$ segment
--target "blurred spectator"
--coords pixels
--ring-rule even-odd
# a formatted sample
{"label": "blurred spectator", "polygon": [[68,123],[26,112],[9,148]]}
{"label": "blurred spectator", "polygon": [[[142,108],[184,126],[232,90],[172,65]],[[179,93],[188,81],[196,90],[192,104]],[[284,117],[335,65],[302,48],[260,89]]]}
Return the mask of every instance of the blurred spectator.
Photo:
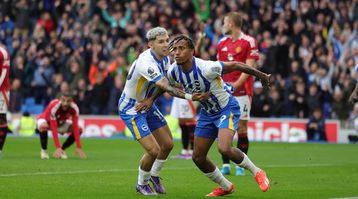
{"label": "blurred spectator", "polygon": [[18,123],[16,124],[14,124],[14,129],[13,131],[18,134],[24,136],[31,136],[35,134],[36,124],[36,122],[33,116],[30,115],[29,112],[24,112],[21,116]]}
{"label": "blurred spectator", "polygon": [[123,84],[122,78],[120,75],[116,75],[114,79],[114,84],[113,88],[111,88],[109,95],[109,99],[107,104],[108,113],[111,114],[118,114],[117,108],[118,102],[119,99],[122,93],[124,86],[124,82]]}
{"label": "blurred spectator", "polygon": [[90,102],[89,106],[91,111],[90,113],[92,114],[99,115],[103,115],[108,114],[107,107],[106,107],[108,102],[109,92],[109,91],[108,87],[104,84],[104,80],[102,75],[101,73],[97,73],[95,77],[96,82],[95,83],[95,84],[90,92],[90,97],[89,95],[90,101]]}
{"label": "blurred spectator", "polygon": [[327,141],[325,127],[325,121],[323,117],[322,116],[322,112],[320,108],[316,108],[314,111],[312,116],[310,117],[308,122],[306,126],[307,136],[307,140],[310,141]]}
{"label": "blurred spectator", "polygon": [[22,88],[20,79],[13,79],[11,84],[10,95],[10,99],[9,111],[12,113],[16,113],[20,111],[21,109],[21,105],[23,102],[24,97],[23,88]]}
{"label": "blurred spectator", "polygon": [[267,96],[261,84],[261,82],[255,82],[254,85],[254,91],[252,99],[252,108],[251,113],[253,117],[269,117],[270,106],[268,97]]}

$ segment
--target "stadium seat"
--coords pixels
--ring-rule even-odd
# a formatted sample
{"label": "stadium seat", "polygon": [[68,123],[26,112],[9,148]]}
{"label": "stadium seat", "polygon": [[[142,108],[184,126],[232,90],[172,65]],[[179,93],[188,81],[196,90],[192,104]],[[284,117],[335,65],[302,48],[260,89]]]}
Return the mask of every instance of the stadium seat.
{"label": "stadium seat", "polygon": [[26,106],[30,106],[35,105],[35,98],[31,97],[27,97],[29,98],[26,98],[24,103]]}

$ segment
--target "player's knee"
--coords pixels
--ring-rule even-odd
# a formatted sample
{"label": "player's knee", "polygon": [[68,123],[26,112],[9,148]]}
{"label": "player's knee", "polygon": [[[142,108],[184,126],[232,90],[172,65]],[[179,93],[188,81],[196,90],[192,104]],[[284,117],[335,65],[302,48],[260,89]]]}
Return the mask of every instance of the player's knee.
{"label": "player's knee", "polygon": [[231,152],[231,146],[221,145],[219,145],[218,148],[218,150],[220,154],[225,156],[229,156]]}
{"label": "player's knee", "polygon": [[168,141],[162,144],[161,146],[161,150],[169,152],[172,150],[174,145],[172,140],[171,140],[169,141]]}
{"label": "player's knee", "polygon": [[192,158],[193,162],[197,165],[200,165],[206,161],[206,156],[202,154],[194,153],[193,153]]}
{"label": "player's knee", "polygon": [[49,127],[47,124],[42,124],[39,128],[40,133],[42,133],[48,131]]}
{"label": "player's knee", "polygon": [[159,146],[155,146],[153,147],[148,150],[147,151],[148,154],[154,159],[158,156],[159,152],[160,151]]}

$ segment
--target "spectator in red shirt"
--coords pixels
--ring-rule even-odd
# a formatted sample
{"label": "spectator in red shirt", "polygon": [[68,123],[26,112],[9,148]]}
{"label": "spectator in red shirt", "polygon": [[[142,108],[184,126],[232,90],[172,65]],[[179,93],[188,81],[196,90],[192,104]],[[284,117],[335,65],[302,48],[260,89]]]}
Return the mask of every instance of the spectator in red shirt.
{"label": "spectator in red shirt", "polygon": [[[76,141],[76,153],[83,159],[87,158],[84,152],[83,152],[80,140],[80,134],[82,133],[82,129],[80,129],[78,124],[79,112],[78,106],[73,102],[72,95],[68,93],[62,93],[60,99],[52,100],[43,113],[38,116],[37,121],[37,127],[36,131],[40,134],[41,148],[41,159],[50,159],[47,150],[47,144],[48,136],[47,131],[51,129],[53,137],[56,150],[53,156],[56,158],[67,159],[67,155],[64,151]],[[65,141],[61,147],[61,145],[59,140],[58,133],[62,134],[66,133],[70,133],[69,137]]]}

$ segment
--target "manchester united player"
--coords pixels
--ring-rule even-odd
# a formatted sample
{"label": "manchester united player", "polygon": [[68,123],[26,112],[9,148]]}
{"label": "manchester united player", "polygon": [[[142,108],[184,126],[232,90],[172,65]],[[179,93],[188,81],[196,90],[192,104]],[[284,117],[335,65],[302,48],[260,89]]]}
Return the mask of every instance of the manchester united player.
{"label": "manchester united player", "polygon": [[[76,153],[83,159],[87,158],[82,149],[80,138],[81,130],[78,125],[79,112],[79,108],[73,101],[72,96],[68,93],[62,93],[60,99],[56,99],[51,101],[43,113],[38,116],[37,121],[37,127],[36,131],[40,134],[41,150],[41,159],[50,159],[47,150],[48,130],[51,130],[53,137],[56,150],[53,156],[56,158],[67,159],[67,156],[64,150],[70,146],[76,141]],[[67,133],[71,133],[67,139],[61,147],[61,145],[59,140],[58,133],[62,134]]]}
{"label": "manchester united player", "polygon": [[[217,53],[218,51],[217,57],[219,61],[236,61],[245,63],[251,67],[255,67],[255,63],[259,57],[257,42],[253,37],[245,34],[241,31],[242,23],[242,18],[240,14],[236,12],[229,12],[224,18],[224,23],[223,28],[224,32],[227,36],[219,41]],[[248,121],[250,118],[251,100],[253,88],[253,76],[237,71],[236,71],[223,75],[223,80],[231,85],[233,94],[239,103],[241,114],[239,122],[237,147],[246,154],[248,153],[249,141],[247,135]],[[230,174],[230,165],[229,158],[223,156],[223,167],[221,171],[224,174]],[[236,175],[244,175],[244,170],[238,166],[236,168]]]}
{"label": "manchester united player", "polygon": [[1,160],[2,153],[2,149],[5,142],[6,136],[9,131],[7,123],[6,114],[8,109],[9,103],[9,82],[10,62],[10,58],[9,54],[5,48],[5,47],[0,44],[0,158]]}

